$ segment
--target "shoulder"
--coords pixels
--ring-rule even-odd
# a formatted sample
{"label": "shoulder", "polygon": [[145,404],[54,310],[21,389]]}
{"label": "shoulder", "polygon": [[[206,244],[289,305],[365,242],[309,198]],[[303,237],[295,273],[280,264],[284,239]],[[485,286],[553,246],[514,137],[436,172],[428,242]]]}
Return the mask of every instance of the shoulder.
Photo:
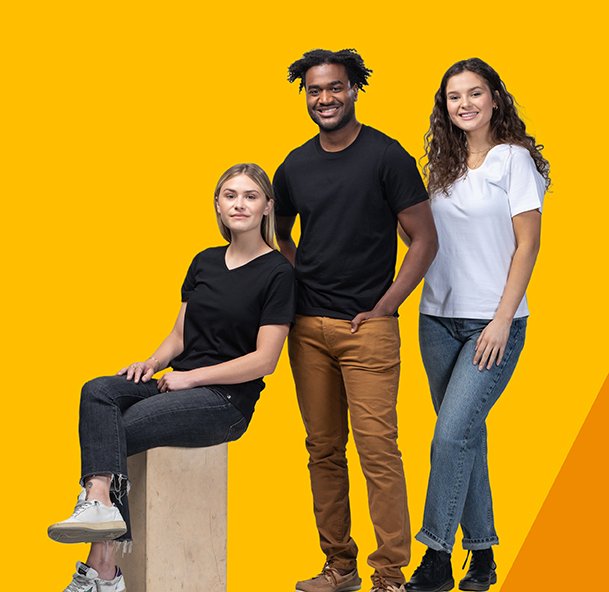
{"label": "shoulder", "polygon": [[294,268],[284,255],[282,255],[279,251],[275,250],[268,254],[265,260],[265,264],[272,275],[285,275],[294,276]]}
{"label": "shoulder", "polygon": [[314,136],[314,137],[310,139],[300,146],[299,146],[288,153],[282,164],[283,167],[288,166],[293,163],[298,162],[311,156],[315,151],[315,144],[317,140],[318,136]]}
{"label": "shoulder", "polygon": [[227,245],[222,246],[212,247],[203,250],[198,253],[194,256],[192,261],[194,265],[199,265],[205,263],[203,262],[212,261],[223,258],[227,249]]}
{"label": "shoulder", "polygon": [[399,141],[376,129],[369,126],[365,126],[362,130],[365,134],[363,139],[370,145],[374,146],[375,150],[380,154],[385,162],[392,163],[414,159],[403,147]]}

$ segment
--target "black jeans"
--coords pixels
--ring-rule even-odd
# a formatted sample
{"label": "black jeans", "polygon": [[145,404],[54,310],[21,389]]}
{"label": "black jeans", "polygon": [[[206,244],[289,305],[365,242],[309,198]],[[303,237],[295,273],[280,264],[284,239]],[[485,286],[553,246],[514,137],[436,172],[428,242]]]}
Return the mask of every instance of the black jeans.
{"label": "black jeans", "polygon": [[123,376],[111,376],[94,379],[84,385],[81,393],[79,430],[81,450],[82,470],[81,485],[88,476],[96,474],[112,475],[111,499],[117,505],[128,527],[127,533],[117,541],[131,541],[131,536],[127,498],[127,457],[158,446],[206,447],[238,439],[247,429],[247,422],[241,413],[220,390],[212,387],[202,387],[164,393],[158,391],[156,379],[146,383],[129,381]]}

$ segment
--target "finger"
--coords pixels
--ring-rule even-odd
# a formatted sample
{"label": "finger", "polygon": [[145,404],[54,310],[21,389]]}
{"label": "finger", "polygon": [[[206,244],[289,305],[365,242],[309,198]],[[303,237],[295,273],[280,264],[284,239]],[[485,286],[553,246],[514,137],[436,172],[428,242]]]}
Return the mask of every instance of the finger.
{"label": "finger", "polygon": [[497,358],[496,364],[498,367],[501,363],[502,362],[505,351],[505,344],[501,346],[499,350],[499,354]]}
{"label": "finger", "polygon": [[478,364],[483,354],[484,350],[486,346],[486,341],[480,341],[479,337],[479,341],[476,346],[476,352],[473,359],[473,364],[476,365]]}
{"label": "finger", "polygon": [[130,380],[132,379],[134,370],[133,366],[129,366],[127,370],[127,379]]}
{"label": "finger", "polygon": [[165,380],[164,376],[158,381],[157,386],[157,390],[158,388],[159,392],[163,392],[163,391]]}
{"label": "finger", "polygon": [[142,382],[147,382],[150,380],[154,373],[154,371],[152,368],[148,368],[146,372],[143,374],[142,378]]}
{"label": "finger", "polygon": [[134,382],[139,383],[140,378],[142,374],[142,368],[139,364],[135,369],[134,374]]}
{"label": "finger", "polygon": [[497,346],[494,346],[491,351],[486,367],[489,371],[491,369],[493,365],[498,354],[498,350]]}
{"label": "finger", "polygon": [[488,359],[488,357],[492,351],[492,347],[490,344],[486,344],[479,363],[478,368],[481,372],[483,370],[485,366]]}
{"label": "finger", "polygon": [[485,335],[486,328],[482,330],[477,340],[476,339],[475,351],[478,351],[480,345]]}
{"label": "finger", "polygon": [[360,312],[351,322],[351,333],[356,333],[362,320],[362,315]]}
{"label": "finger", "polygon": [[117,372],[117,375],[122,375],[126,373],[127,372],[127,368],[126,367],[121,369]]}

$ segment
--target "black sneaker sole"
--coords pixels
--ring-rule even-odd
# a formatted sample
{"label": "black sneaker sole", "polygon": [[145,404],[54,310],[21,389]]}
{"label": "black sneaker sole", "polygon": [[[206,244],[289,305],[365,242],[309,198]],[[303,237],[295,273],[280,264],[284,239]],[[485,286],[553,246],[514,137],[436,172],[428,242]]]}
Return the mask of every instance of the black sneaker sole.
{"label": "black sneaker sole", "polygon": [[431,588],[409,587],[407,582],[406,587],[407,592],[447,592],[453,589],[455,584],[453,578],[444,582],[437,587]]}
{"label": "black sneaker sole", "polygon": [[459,589],[464,591],[477,592],[484,592],[489,590],[490,586],[497,582],[497,578],[496,573],[493,572],[490,577],[490,581],[488,584],[465,581],[462,580],[459,584]]}

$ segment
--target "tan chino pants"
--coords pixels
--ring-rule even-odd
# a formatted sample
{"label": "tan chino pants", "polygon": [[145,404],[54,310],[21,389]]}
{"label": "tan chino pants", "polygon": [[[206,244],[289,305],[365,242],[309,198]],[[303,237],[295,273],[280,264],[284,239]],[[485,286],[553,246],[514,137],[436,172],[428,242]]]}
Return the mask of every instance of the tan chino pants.
{"label": "tan chino pants", "polygon": [[380,576],[399,583],[405,581],[400,569],[409,563],[411,539],[405,481],[400,451],[397,446],[397,423],[396,404],[400,369],[398,320],[394,317],[378,317],[364,322],[356,333],[352,335],[350,322],[326,317],[298,316],[289,336],[289,352],[300,409],[307,434],[306,444],[310,459],[309,466],[314,503],[314,510],[322,549],[331,564],[340,569],[352,569],[356,566],[357,547],[350,534],[349,482],[345,449],[348,437],[348,412],[355,443],[367,484],[369,509],[378,548],[368,557],[368,562]]}

